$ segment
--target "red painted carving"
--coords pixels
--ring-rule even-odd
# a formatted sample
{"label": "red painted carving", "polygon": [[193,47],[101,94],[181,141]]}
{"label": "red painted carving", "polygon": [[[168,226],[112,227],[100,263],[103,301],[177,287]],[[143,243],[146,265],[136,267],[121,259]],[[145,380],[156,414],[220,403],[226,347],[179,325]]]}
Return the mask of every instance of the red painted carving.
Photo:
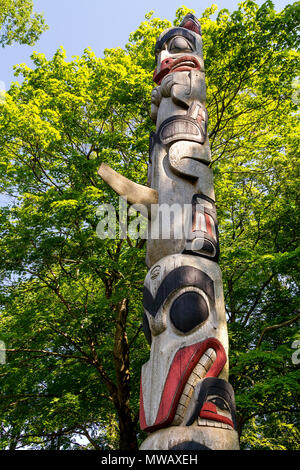
{"label": "red painted carving", "polygon": [[209,215],[207,214],[205,214],[206,228],[207,233],[212,237],[214,237],[215,238],[212,230],[211,219]]}
{"label": "red painted carving", "polygon": [[200,28],[194,21],[190,20],[183,25],[181,26],[184,27],[186,29],[190,30],[198,34],[201,34]]}
{"label": "red painted carving", "polygon": [[175,71],[188,71],[193,69],[200,70],[200,64],[196,57],[190,55],[186,55],[175,59],[171,57],[167,58],[161,62],[160,67],[155,69],[153,77],[153,81],[159,85],[164,77],[168,74]]}
{"label": "red painted carving", "polygon": [[167,426],[171,424],[174,418],[180,397],[188,379],[192,371],[199,361],[202,355],[210,348],[214,349],[217,357],[213,364],[204,377],[217,377],[222,370],[227,360],[226,353],[221,343],[215,338],[209,338],[204,341],[181,349],[176,354],[169,370],[156,419],[154,424],[149,427],[146,421],[143,400],[142,380],[140,391],[140,423],[141,429],[150,432]]}
{"label": "red painted carving", "polygon": [[210,402],[205,402],[200,411],[199,416],[200,418],[221,422],[227,424],[234,428],[234,425],[232,421],[228,418],[224,416],[217,413],[217,410],[216,405]]}

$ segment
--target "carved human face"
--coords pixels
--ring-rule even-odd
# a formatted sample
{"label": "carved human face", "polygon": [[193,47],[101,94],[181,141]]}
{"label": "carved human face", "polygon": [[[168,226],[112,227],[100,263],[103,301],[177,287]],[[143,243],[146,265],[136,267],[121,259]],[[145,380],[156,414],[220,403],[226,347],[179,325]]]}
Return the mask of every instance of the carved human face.
{"label": "carved human face", "polygon": [[154,72],[153,81],[159,85],[164,77],[168,74],[174,72],[194,70],[204,70],[202,44],[202,39],[200,35],[184,27],[176,27],[165,30],[159,37],[157,41],[155,50],[156,64],[156,68]]}
{"label": "carved human face", "polygon": [[145,334],[151,344],[150,360],[142,367],[140,420],[142,429],[152,431],[170,425],[181,425],[195,387],[204,377],[217,377],[224,372],[227,359],[227,336],[225,315],[224,311],[220,270],[214,262],[198,257],[177,254],[168,256],[160,260],[149,272],[145,280],[144,303],[145,312],[144,321]]}

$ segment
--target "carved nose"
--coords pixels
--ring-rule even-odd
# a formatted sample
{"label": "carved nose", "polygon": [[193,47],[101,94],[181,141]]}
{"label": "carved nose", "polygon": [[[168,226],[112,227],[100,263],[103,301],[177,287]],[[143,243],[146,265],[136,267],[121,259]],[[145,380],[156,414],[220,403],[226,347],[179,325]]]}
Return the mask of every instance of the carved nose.
{"label": "carved nose", "polygon": [[175,59],[169,57],[169,58],[164,59],[156,69],[155,69],[153,77],[153,81],[158,84],[160,84],[164,76],[168,74],[171,69]]}
{"label": "carved nose", "polygon": [[169,57],[165,59],[161,62],[160,67],[160,71],[165,69],[169,69],[171,68],[173,63],[175,59],[174,59],[170,57]]}
{"label": "carved nose", "polygon": [[217,410],[216,405],[210,402],[205,402],[200,411],[199,417],[200,416],[201,418],[201,413],[204,412],[209,412],[213,414],[217,414]]}

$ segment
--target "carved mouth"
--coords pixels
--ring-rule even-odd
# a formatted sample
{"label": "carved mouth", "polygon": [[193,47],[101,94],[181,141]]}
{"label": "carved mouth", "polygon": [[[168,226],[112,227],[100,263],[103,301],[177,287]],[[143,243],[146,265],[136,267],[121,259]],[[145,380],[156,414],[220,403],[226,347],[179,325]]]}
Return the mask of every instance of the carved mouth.
{"label": "carved mouth", "polygon": [[168,58],[161,62],[159,72],[155,69],[153,77],[153,81],[159,85],[160,85],[164,77],[170,73],[177,71],[188,71],[193,69],[200,70],[200,64],[196,57],[192,56],[183,56],[176,59]]}
{"label": "carved mouth", "polygon": [[[196,424],[199,426],[208,426],[219,427],[225,429],[233,430],[235,426],[231,416],[229,414],[229,408],[225,406],[225,408],[217,410],[216,405],[211,401],[206,401],[201,405],[200,412],[197,417],[197,412],[195,408],[196,403],[195,399],[199,399],[199,385],[202,386],[201,383],[217,358],[217,355],[214,349],[209,348],[200,359],[187,381],[177,407],[174,420],[171,425],[175,426]],[[192,415],[187,411],[192,398],[193,400],[192,407],[194,410]],[[222,398],[216,395],[217,400],[222,403]]]}
{"label": "carved mouth", "polygon": [[206,375],[209,370],[216,359],[216,354],[213,348],[209,348],[203,355],[200,359],[198,363],[191,373],[187,381],[179,401],[176,411],[175,417],[171,425],[180,425],[184,417],[187,408],[192,396],[194,392],[195,387]]}
{"label": "carved mouth", "polygon": [[217,377],[222,370],[227,360],[225,351],[221,343],[215,338],[208,338],[202,342],[180,349],[176,354],[170,367],[161,398],[155,421],[153,424],[148,424],[146,420],[143,398],[142,380],[141,382],[140,401],[140,421],[141,429],[150,432],[163,428],[172,424],[178,410],[178,415],[176,419],[182,420],[180,412],[179,401],[181,406],[186,396],[190,398],[193,387],[200,380],[205,377]]}
{"label": "carved mouth", "polygon": [[195,61],[184,60],[180,60],[180,62],[172,67],[169,73],[173,72],[176,68],[178,70],[176,71],[187,70],[196,69],[197,67],[197,63],[196,65]]}

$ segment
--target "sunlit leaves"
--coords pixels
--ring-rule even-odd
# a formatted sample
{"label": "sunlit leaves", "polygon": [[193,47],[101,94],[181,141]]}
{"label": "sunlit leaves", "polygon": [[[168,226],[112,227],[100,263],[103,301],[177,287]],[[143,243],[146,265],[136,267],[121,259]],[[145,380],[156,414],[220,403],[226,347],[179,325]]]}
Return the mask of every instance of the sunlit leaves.
{"label": "sunlit leaves", "polygon": [[1,0],[0,11],[0,44],[3,46],[10,45],[15,42],[23,44],[33,45],[42,33],[44,31],[48,28],[42,15],[34,12],[33,9],[33,0]]}

